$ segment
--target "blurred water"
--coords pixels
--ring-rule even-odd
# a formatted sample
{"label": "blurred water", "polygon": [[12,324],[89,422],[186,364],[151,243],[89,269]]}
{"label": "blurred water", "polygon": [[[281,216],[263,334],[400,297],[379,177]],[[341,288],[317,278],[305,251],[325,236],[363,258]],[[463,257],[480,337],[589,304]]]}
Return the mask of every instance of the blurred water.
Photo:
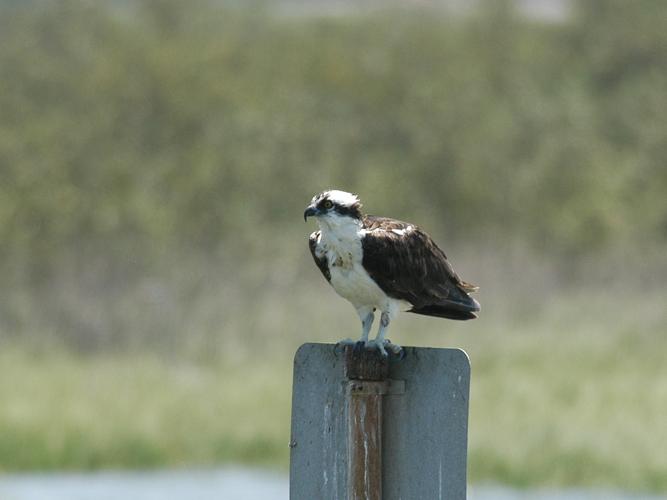
{"label": "blurred water", "polygon": [[[262,470],[235,468],[191,471],[121,472],[34,474],[8,475],[0,476],[0,500],[222,500],[286,500],[288,496],[288,480],[285,475]],[[659,500],[667,497],[627,494],[609,491],[560,490],[546,491],[520,491],[501,487],[483,485],[470,488],[469,500]]]}
{"label": "blurred water", "polygon": [[288,480],[285,475],[270,472],[235,468],[189,471],[188,470],[139,472],[105,472],[78,474],[31,474],[0,477],[0,500],[219,500],[223,499],[236,500],[283,500],[288,498]]}

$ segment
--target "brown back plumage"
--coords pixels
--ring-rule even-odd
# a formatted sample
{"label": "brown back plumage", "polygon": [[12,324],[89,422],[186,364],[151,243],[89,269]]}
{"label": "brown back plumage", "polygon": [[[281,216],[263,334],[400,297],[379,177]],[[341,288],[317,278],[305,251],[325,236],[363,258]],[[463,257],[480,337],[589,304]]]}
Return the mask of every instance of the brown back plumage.
{"label": "brown back plumage", "polygon": [[479,311],[479,304],[467,294],[477,290],[477,287],[461,280],[452,267],[445,254],[428,235],[415,225],[391,219],[367,215],[362,218],[363,227],[366,231],[362,240],[364,268],[385,293],[391,297],[409,302],[413,306],[410,312],[453,319],[471,319],[476,317],[475,312]]}

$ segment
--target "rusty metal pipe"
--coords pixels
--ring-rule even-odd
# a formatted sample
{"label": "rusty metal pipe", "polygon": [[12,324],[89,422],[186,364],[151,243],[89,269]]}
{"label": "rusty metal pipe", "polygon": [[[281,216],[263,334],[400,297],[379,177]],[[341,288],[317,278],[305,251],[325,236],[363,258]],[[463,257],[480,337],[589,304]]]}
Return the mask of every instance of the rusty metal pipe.
{"label": "rusty metal pipe", "polygon": [[381,500],[382,496],[382,398],[386,391],[386,382],[350,381],[347,387],[348,409],[348,500]]}
{"label": "rusty metal pipe", "polygon": [[348,433],[348,500],[381,500],[382,496],[382,403],[383,395],[387,393],[388,384],[387,380],[389,369],[388,360],[379,355],[376,351],[354,351],[351,347],[347,347],[345,352],[347,384],[346,389]]}

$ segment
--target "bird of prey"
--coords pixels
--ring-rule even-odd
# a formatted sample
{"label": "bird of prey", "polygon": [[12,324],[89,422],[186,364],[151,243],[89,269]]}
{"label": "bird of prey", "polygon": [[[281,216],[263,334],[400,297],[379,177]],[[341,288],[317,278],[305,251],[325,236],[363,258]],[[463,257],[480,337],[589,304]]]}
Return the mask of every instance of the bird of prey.
{"label": "bird of prey", "polygon": [[[458,320],[474,319],[481,306],[470,294],[479,288],[461,280],[454,271],[445,254],[424,231],[414,224],[388,218],[362,214],[359,198],[353,194],[337,190],[329,190],[316,195],[304,212],[304,220],[315,216],[320,229],[309,236],[309,245],[314,261],[324,276],[338,294],[352,303],[361,319],[362,331],[360,340],[356,342],[347,339],[340,342],[370,349],[376,348],[383,356],[387,356],[387,348],[398,355],[402,349],[385,338],[388,326],[400,310],[405,309],[412,313]],[[375,339],[369,341],[369,333],[377,310],[380,314],[380,325]]]}

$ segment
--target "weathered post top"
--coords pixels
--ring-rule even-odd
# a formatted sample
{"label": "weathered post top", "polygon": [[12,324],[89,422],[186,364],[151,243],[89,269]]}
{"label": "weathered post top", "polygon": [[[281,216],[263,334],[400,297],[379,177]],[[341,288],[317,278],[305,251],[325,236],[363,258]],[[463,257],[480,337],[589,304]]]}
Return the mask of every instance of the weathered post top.
{"label": "weathered post top", "polygon": [[352,380],[382,381],[387,379],[389,375],[389,358],[380,354],[377,350],[356,349],[352,346],[347,345],[344,349],[345,371],[345,377]]}

